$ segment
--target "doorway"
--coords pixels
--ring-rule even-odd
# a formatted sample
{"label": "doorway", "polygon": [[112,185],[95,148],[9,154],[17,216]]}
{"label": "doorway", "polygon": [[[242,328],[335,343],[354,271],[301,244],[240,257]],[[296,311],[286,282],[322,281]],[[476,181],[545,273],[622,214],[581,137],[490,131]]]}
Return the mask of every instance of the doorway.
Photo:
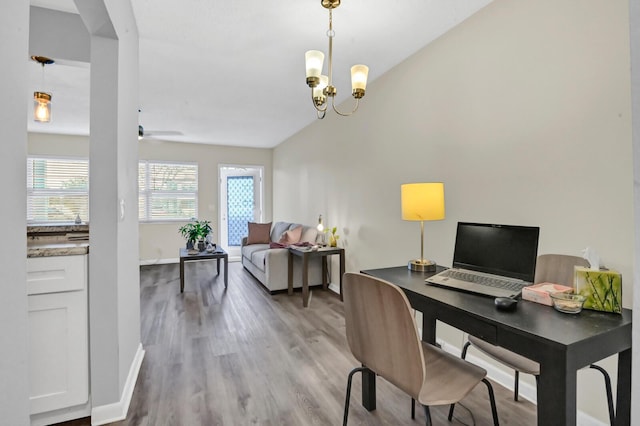
{"label": "doorway", "polygon": [[220,183],[220,244],[228,253],[230,259],[239,260],[242,237],[247,236],[247,222],[262,222],[263,167],[257,166],[224,165],[219,167]]}

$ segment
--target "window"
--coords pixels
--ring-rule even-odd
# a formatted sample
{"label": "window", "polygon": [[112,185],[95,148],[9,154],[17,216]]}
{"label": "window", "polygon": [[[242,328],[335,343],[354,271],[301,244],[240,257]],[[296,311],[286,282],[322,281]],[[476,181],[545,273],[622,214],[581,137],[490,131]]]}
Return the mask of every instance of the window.
{"label": "window", "polygon": [[[73,222],[78,214],[84,221],[89,220],[89,159],[77,158],[27,157],[27,221],[31,223],[48,222]],[[139,221],[148,221],[188,220],[197,216],[198,167],[193,163],[183,163],[140,161],[138,178],[139,188]]]}
{"label": "window", "polygon": [[140,161],[139,166],[139,221],[148,221],[187,220],[197,216],[198,166],[193,163],[179,163]]}
{"label": "window", "polygon": [[27,162],[27,221],[31,223],[38,222],[73,222],[78,214],[85,221],[89,218],[89,167],[88,160],[84,159],[41,157],[28,157]]}

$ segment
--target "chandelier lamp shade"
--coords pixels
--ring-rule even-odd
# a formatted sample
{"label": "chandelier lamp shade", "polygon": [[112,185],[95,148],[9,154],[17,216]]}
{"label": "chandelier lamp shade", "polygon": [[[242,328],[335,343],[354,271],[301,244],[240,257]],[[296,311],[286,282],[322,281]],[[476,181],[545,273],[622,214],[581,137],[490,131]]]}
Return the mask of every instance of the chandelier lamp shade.
{"label": "chandelier lamp shade", "polygon": [[[42,91],[35,91],[33,100],[34,108],[33,110],[34,114],[34,121],[46,123],[51,122],[51,106],[52,94]],[[49,65],[54,63],[54,60],[43,56],[31,56],[31,59],[41,64],[42,66],[42,83],[44,87],[44,69],[45,65]]]}
{"label": "chandelier lamp shade", "polygon": [[351,67],[352,96],[355,98],[355,105],[350,112],[342,112],[338,110],[335,104],[335,98],[337,90],[332,81],[333,51],[333,39],[335,35],[333,28],[332,11],[340,5],[341,0],[321,0],[321,5],[325,8],[329,10],[329,28],[327,34],[329,39],[328,60],[328,75],[322,75],[325,56],[323,52],[316,50],[310,50],[305,53],[306,83],[311,89],[312,102],[316,110],[318,119],[321,119],[325,117],[328,105],[327,97],[331,98],[331,105],[333,110],[338,114],[342,116],[348,116],[354,113],[357,109],[359,105],[359,101],[365,94],[369,68],[365,65],[355,65]]}
{"label": "chandelier lamp shade", "polygon": [[421,249],[420,258],[409,261],[408,266],[409,270],[426,272],[436,270],[436,263],[430,260],[424,259],[424,221],[432,221],[445,219],[445,209],[444,186],[443,182],[436,182],[432,183],[411,183],[401,185],[401,197],[402,219],[409,221],[420,221],[421,225]]}

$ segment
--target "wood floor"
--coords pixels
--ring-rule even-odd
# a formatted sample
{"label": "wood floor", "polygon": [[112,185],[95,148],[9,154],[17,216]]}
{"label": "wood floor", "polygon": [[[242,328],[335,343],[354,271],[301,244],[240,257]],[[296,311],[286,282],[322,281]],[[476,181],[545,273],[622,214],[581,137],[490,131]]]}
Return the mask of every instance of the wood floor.
{"label": "wood floor", "polygon": [[[342,303],[334,293],[314,289],[308,308],[303,309],[299,291],[290,298],[286,293],[270,296],[239,263],[230,263],[229,286],[225,292],[222,276],[215,276],[215,262],[194,262],[185,264],[185,292],[179,293],[179,272],[177,264],[141,267],[141,324],[142,342],[146,353],[135,388],[127,419],[112,425],[341,425],[347,374],[357,364],[346,344]],[[377,380],[377,410],[368,413],[360,404],[360,374],[355,375],[350,408],[349,425],[425,425],[424,412],[417,408],[415,421],[410,418],[410,398],[382,379]],[[434,425],[492,425],[486,387],[481,384],[456,409],[456,416],[451,424],[446,420],[447,407],[431,407]],[[525,401],[514,402],[510,391],[494,384],[501,425],[536,425],[535,406]],[[85,419],[65,424],[80,426],[90,423]]]}

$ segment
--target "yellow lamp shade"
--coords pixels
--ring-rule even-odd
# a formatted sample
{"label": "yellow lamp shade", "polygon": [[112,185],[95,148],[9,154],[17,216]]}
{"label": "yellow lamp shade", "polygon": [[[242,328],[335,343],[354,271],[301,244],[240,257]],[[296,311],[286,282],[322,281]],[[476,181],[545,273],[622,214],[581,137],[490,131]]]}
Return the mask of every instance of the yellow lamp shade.
{"label": "yellow lamp shade", "polygon": [[441,220],[445,218],[444,184],[441,182],[433,183],[411,183],[401,185],[401,195],[402,219],[412,221],[426,221]]}

